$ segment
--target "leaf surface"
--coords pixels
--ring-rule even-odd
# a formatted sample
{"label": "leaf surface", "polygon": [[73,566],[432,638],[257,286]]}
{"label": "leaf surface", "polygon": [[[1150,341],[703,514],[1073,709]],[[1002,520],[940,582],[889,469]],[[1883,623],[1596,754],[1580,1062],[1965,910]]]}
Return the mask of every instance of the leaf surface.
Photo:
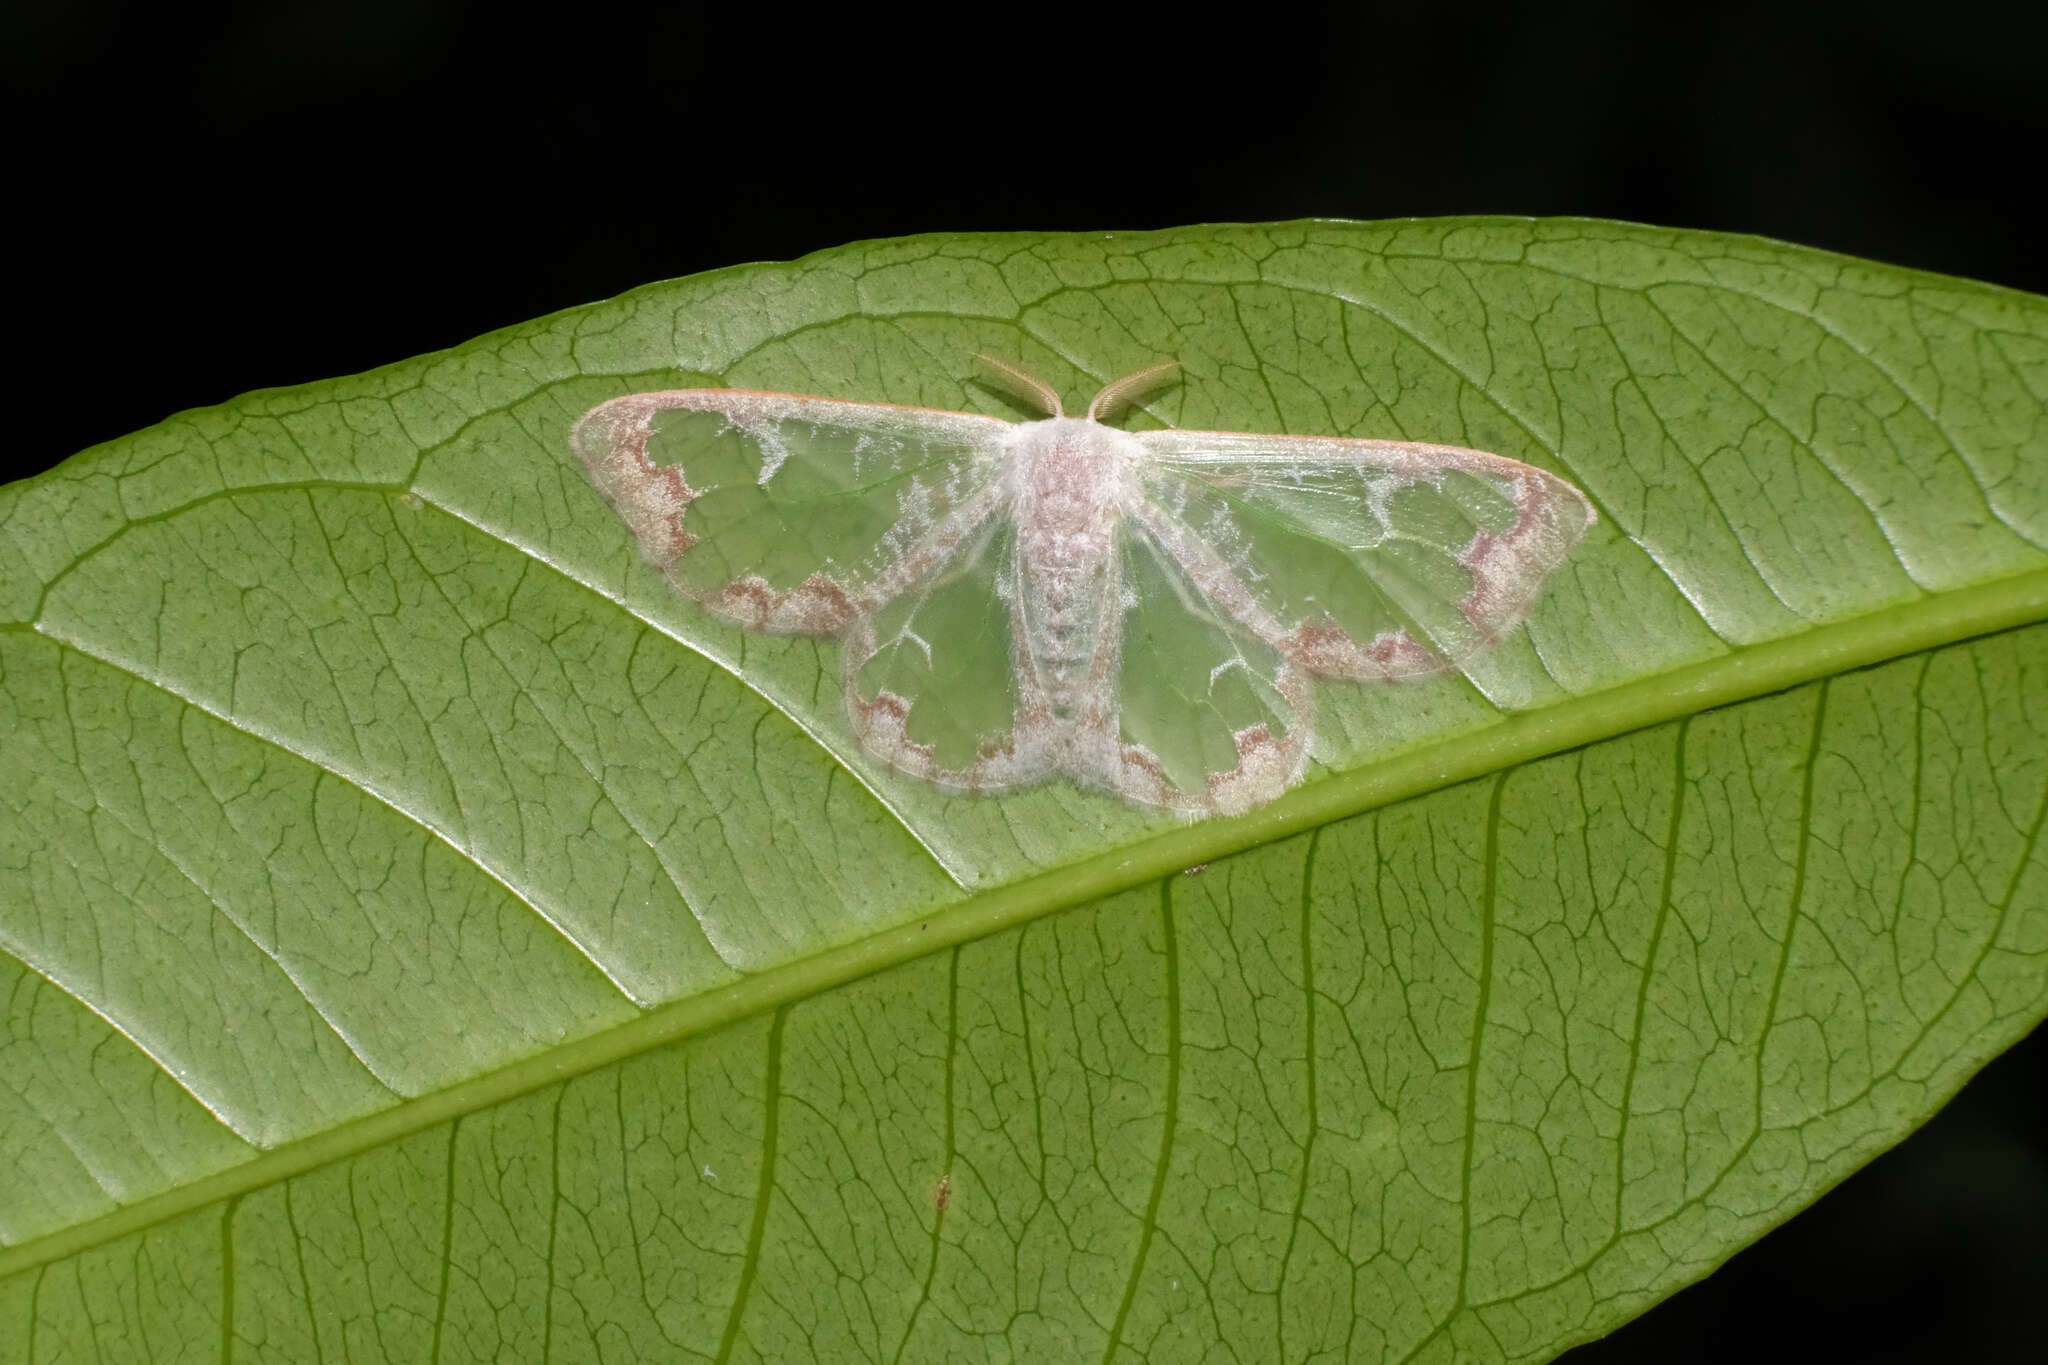
{"label": "leaf surface", "polygon": [[[1755,240],[1575,221],[1449,220],[886,241],[657,285],[376,372],[187,413],[0,492],[0,976],[0,1170],[0,1358],[450,1359],[501,1357],[922,1360],[968,1356],[1545,1360],[1716,1266],[1905,1133],[2048,1009],[2048,709],[2048,304],[2037,298]],[[1519,632],[1457,676],[1397,687],[1324,685],[1324,760],[1307,785],[1246,818],[1190,826],[1058,784],[999,800],[950,797],[866,764],[839,709],[835,645],[747,635],[681,600],[644,562],[567,451],[567,428],[594,403],[637,390],[716,384],[1019,415],[970,379],[978,350],[1020,361],[1075,397],[1164,354],[1188,374],[1129,424],[1442,441],[1543,464],[1586,490],[1602,517]]]}

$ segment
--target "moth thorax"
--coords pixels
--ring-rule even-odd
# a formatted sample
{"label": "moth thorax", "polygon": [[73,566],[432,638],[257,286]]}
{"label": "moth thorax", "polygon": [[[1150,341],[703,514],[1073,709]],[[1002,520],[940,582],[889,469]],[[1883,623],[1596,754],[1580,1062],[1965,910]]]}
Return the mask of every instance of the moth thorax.
{"label": "moth thorax", "polygon": [[1014,509],[1020,534],[1028,546],[1034,532],[1042,532],[1047,546],[1060,544],[1086,555],[1098,538],[1113,534],[1121,487],[1131,468],[1128,436],[1088,419],[1058,418],[1017,427],[1013,447]]}
{"label": "moth thorax", "polygon": [[1022,624],[1022,644],[1038,693],[1059,725],[1087,724],[1087,718],[1109,706],[1113,680],[1107,672],[1115,628],[1117,543],[1123,485],[1135,468],[1133,438],[1088,419],[1052,419],[1016,427],[1009,450],[1013,519],[1024,572],[1018,618]]}

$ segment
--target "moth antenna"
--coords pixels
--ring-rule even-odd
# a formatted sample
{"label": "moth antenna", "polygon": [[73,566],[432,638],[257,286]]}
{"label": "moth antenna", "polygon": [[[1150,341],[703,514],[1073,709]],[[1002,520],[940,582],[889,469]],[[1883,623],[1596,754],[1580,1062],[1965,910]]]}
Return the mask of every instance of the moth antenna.
{"label": "moth antenna", "polygon": [[1101,389],[1090,403],[1087,414],[1089,419],[1100,421],[1112,415],[1137,396],[1168,380],[1180,369],[1178,361],[1165,361],[1136,371],[1113,381]]}
{"label": "moth antenna", "polygon": [[975,353],[974,358],[995,371],[1019,397],[1034,401],[1051,417],[1058,418],[1064,416],[1059,395],[1048,385],[1031,374],[985,353]]}

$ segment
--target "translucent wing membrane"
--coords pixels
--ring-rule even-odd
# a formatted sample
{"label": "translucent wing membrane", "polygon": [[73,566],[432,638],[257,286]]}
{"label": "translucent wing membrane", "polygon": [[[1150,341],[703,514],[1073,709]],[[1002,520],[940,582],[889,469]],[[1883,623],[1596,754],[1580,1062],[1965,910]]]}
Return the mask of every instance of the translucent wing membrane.
{"label": "translucent wing membrane", "polygon": [[1545,578],[1583,536],[1596,514],[1578,489],[1535,467],[1481,452],[1435,445],[1207,432],[1159,431],[1138,436],[1148,453],[1136,515],[1203,594],[1260,638],[1314,673],[1360,680],[1400,680],[1433,674],[1490,646],[1525,616]]}
{"label": "translucent wing membrane", "polygon": [[1232,623],[1145,528],[1131,528],[1123,545],[1124,609],[1121,621],[1117,770],[1106,784],[1126,797],[1190,814],[1237,813],[1262,805],[1298,780],[1307,761],[1314,700],[1308,675],[1281,651]]}
{"label": "translucent wing membrane", "polygon": [[856,622],[846,635],[843,661],[849,717],[863,746],[892,767],[955,791],[992,792],[1040,780],[1052,774],[1044,752],[1021,752],[1015,731],[1019,705],[1009,576],[1014,573],[1013,537],[1006,522],[992,521],[973,539],[965,542],[927,580]]}
{"label": "translucent wing membrane", "polygon": [[650,558],[685,594],[749,628],[778,632],[834,634],[930,576],[997,511],[999,445],[1010,423],[969,414],[739,390],[680,390],[625,396],[594,408],[576,424],[570,440],[596,485],[632,530]]}
{"label": "translucent wing membrane", "polygon": [[1207,605],[1177,565],[1142,534],[1128,536],[1104,585],[1107,610],[1090,679],[1077,705],[1059,711],[1035,683],[1017,552],[1012,528],[998,523],[967,544],[927,582],[856,623],[845,638],[848,709],[863,746],[894,768],[951,790],[988,794],[1065,775],[1080,784],[1190,815],[1241,812],[1268,801],[1298,779],[1307,760],[1312,716],[1311,683],[1302,668]]}

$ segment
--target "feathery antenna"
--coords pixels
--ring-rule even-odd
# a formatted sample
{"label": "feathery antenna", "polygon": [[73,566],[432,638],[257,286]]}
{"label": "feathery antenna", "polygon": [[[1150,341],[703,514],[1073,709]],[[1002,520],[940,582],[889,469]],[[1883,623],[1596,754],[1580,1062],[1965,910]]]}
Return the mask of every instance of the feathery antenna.
{"label": "feathery antenna", "polygon": [[1092,420],[1103,420],[1117,411],[1139,395],[1167,381],[1178,373],[1180,366],[1178,361],[1165,361],[1136,371],[1111,382],[1099,391],[1089,405],[1087,416]]}
{"label": "feathery antenna", "polygon": [[984,353],[976,353],[973,357],[997,373],[997,377],[1006,381],[1005,386],[1020,398],[1034,402],[1051,417],[1057,418],[1064,415],[1058,394],[1046,383],[1018,368]]}

